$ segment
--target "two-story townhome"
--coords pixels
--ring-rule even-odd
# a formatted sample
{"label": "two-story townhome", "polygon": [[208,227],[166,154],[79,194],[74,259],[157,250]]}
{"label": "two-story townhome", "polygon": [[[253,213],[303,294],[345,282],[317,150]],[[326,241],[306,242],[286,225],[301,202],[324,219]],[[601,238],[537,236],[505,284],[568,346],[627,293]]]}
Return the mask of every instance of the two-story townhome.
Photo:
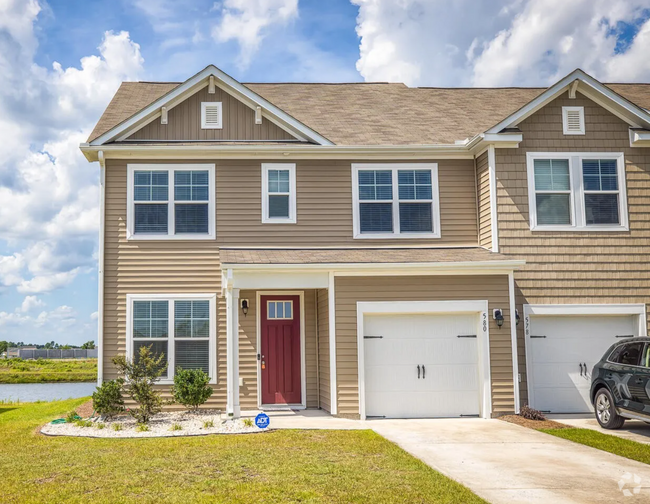
{"label": "two-story townhome", "polygon": [[616,337],[647,335],[646,305],[650,300],[650,85],[602,84],[578,69],[550,88],[440,89],[381,83],[319,84],[287,83],[242,84],[211,65],[184,82],[124,82],[81,149],[89,161],[99,161],[101,176],[99,324],[99,381],[117,377],[111,359],[120,353],[132,358],[143,344],[166,356],[167,370],[160,386],[168,388],[178,367],[205,369],[216,391],[207,404],[237,416],[242,409],[317,408],[345,417],[492,417],[517,411],[522,403],[556,413],[588,411],[590,369]]}

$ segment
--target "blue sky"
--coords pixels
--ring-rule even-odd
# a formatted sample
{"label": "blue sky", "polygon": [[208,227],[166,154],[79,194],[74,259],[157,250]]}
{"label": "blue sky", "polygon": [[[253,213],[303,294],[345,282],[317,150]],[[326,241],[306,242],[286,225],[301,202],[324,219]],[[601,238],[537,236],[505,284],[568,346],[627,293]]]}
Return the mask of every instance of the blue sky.
{"label": "blue sky", "polygon": [[240,81],[398,81],[413,86],[476,86],[549,85],[578,66],[603,81],[650,82],[650,0],[453,0],[221,0],[0,0],[0,135],[4,141],[0,145],[0,338],[14,341],[79,343],[96,338],[98,192],[96,164],[88,164],[78,150],[122,80],[184,80],[212,62]]}

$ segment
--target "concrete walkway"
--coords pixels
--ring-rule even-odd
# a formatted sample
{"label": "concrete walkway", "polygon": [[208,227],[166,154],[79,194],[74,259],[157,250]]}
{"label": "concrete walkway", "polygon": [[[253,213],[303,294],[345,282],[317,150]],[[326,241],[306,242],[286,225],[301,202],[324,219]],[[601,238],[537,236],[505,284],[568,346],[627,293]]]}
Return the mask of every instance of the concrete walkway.
{"label": "concrete walkway", "polygon": [[646,444],[650,444],[650,424],[636,420],[627,420],[622,428],[617,430],[611,430],[603,429],[598,423],[593,414],[586,415],[574,414],[576,415],[562,414],[557,414],[553,415],[548,415],[548,418],[578,428],[584,428]]}
{"label": "concrete walkway", "polygon": [[[650,502],[650,466],[499,420],[468,419],[396,420],[372,420],[363,422],[336,418],[318,410],[267,412],[271,418],[271,428],[316,429],[371,429],[447,476],[461,483],[492,504],[542,503],[549,504],[633,504]],[[641,480],[639,493],[626,497],[617,484],[626,474],[635,475]],[[254,417],[258,411],[241,412],[244,417]],[[635,484],[630,481],[622,488],[632,490]]]}
{"label": "concrete walkway", "polygon": [[[650,502],[650,466],[529,429],[497,420],[469,419],[440,420],[384,420],[367,422],[377,433],[394,442],[435,469],[468,487],[478,495],[495,504],[530,503],[574,504],[636,503]],[[639,476],[642,486],[638,494],[626,498],[617,483],[627,473]],[[624,488],[632,489],[634,485],[627,484]]]}

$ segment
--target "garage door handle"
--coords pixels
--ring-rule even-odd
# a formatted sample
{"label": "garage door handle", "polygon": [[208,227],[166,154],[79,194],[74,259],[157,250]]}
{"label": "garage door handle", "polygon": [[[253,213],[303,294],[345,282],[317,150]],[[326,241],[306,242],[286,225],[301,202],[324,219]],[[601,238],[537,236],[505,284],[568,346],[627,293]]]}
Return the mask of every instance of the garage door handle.
{"label": "garage door handle", "polygon": [[476,335],[457,335],[458,338],[475,338],[478,336]]}
{"label": "garage door handle", "polygon": [[546,336],[544,335],[530,335],[530,338],[546,338]]}
{"label": "garage door handle", "polygon": [[616,338],[632,338],[635,336],[631,334],[629,335],[616,335]]}
{"label": "garage door handle", "polygon": [[426,366],[422,365],[422,378],[425,379],[425,367]]}
{"label": "garage door handle", "polygon": [[418,379],[420,379],[420,365],[417,365]]}

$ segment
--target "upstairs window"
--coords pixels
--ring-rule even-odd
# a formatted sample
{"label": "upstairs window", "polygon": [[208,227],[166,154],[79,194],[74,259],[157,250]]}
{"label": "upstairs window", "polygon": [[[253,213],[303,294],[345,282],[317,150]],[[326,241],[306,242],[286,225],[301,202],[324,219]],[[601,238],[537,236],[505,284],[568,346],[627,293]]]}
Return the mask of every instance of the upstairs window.
{"label": "upstairs window", "polygon": [[357,164],[352,166],[354,211],[354,238],[440,238],[440,227],[437,168],[436,164]]}
{"label": "upstairs window", "polygon": [[262,223],[296,223],[297,219],[296,214],[296,168],[295,164],[266,163],[262,165]]}
{"label": "upstairs window", "polygon": [[128,165],[128,178],[127,239],[213,239],[215,235],[215,212],[214,165],[169,165],[165,164],[139,165]]}
{"label": "upstairs window", "polygon": [[625,174],[623,153],[528,153],[528,172],[530,225],[532,230],[567,231],[619,231],[628,229],[625,189]]}

